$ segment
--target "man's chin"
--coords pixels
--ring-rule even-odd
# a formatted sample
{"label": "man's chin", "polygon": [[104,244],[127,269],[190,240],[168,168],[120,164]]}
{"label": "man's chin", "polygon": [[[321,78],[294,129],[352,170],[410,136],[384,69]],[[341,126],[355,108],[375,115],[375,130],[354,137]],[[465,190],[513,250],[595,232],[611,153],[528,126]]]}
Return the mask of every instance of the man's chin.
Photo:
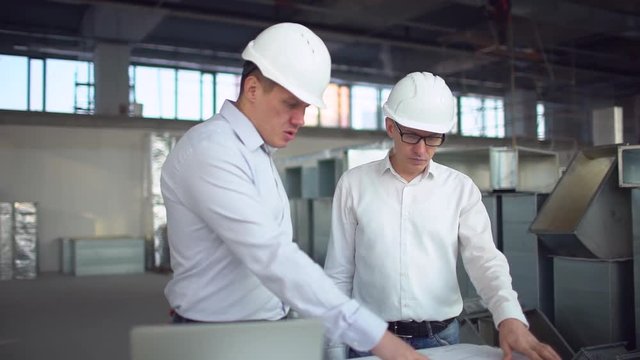
{"label": "man's chin", "polygon": [[281,140],[277,142],[266,143],[271,147],[279,149],[284,148],[288,145],[289,141],[283,140]]}
{"label": "man's chin", "polygon": [[410,159],[411,164],[416,167],[426,167],[429,161],[425,159]]}

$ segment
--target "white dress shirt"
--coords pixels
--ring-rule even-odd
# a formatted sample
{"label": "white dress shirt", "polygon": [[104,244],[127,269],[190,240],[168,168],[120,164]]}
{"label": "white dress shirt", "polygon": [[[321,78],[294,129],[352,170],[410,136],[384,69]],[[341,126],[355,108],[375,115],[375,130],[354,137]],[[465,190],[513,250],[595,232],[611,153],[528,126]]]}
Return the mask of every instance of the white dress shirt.
{"label": "white dress shirt", "polygon": [[342,291],[387,320],[441,321],[461,314],[463,303],[456,274],[456,262],[459,251],[472,282],[493,316],[495,325],[507,318],[515,318],[527,323],[512,287],[506,258],[494,245],[489,217],[481,200],[481,193],[469,177],[455,170],[431,161],[427,170],[409,182],[395,172],[387,155],[385,159],[366,164],[350,170],[341,177],[334,195],[332,215],[332,230],[324,269]]}
{"label": "white dress shirt", "polygon": [[285,316],[289,307],[280,302],[280,298],[304,316],[321,317],[328,331],[327,335],[333,341],[342,341],[358,349],[371,349],[381,338],[387,325],[381,319],[343,294],[314,262],[292,242],[292,230],[288,199],[271,157],[272,149],[267,146],[249,119],[240,112],[231,101],[226,101],[219,114],[187,131],[169,155],[162,169],[161,186],[167,212],[169,242],[173,277],[166,287],[165,293],[172,308],[184,317],[200,321],[219,322],[249,320],[276,320]]}

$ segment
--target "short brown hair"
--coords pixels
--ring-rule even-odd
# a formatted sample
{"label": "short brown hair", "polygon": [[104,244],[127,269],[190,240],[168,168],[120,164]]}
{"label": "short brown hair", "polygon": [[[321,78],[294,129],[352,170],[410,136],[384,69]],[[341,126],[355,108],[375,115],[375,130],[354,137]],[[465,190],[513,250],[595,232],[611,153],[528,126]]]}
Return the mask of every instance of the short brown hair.
{"label": "short brown hair", "polygon": [[245,61],[243,65],[243,69],[240,82],[240,91],[239,96],[242,96],[244,89],[245,80],[251,75],[255,76],[261,83],[265,89],[266,93],[272,91],[277,84],[277,83],[270,79],[264,76],[256,64],[250,61]]}

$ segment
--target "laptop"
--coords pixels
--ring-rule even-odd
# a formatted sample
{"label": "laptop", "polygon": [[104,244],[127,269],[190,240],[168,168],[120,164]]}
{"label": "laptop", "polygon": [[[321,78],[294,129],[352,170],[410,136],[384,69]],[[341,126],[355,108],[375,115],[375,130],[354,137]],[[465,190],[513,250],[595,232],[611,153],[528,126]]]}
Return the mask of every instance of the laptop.
{"label": "laptop", "polygon": [[324,329],[320,320],[310,319],[291,319],[293,320],[202,324],[172,324],[134,327],[130,334],[132,360],[304,360],[322,360],[324,343]]}

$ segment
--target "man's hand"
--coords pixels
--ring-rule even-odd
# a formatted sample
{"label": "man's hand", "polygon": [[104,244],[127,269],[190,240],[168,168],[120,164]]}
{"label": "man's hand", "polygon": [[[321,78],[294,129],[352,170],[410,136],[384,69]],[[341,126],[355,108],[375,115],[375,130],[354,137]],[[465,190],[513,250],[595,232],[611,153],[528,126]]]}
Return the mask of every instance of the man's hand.
{"label": "man's hand", "polygon": [[559,356],[550,346],[539,341],[537,339],[522,322],[516,319],[511,318],[501,321],[498,327],[499,331],[499,338],[500,346],[504,353],[503,360],[512,360],[512,351],[516,351],[523,354],[528,358],[534,360],[544,359],[545,360],[562,360]]}
{"label": "man's hand", "polygon": [[384,360],[428,360],[428,357],[417,352],[410,346],[389,332],[387,330],[382,338],[372,350],[372,353]]}

